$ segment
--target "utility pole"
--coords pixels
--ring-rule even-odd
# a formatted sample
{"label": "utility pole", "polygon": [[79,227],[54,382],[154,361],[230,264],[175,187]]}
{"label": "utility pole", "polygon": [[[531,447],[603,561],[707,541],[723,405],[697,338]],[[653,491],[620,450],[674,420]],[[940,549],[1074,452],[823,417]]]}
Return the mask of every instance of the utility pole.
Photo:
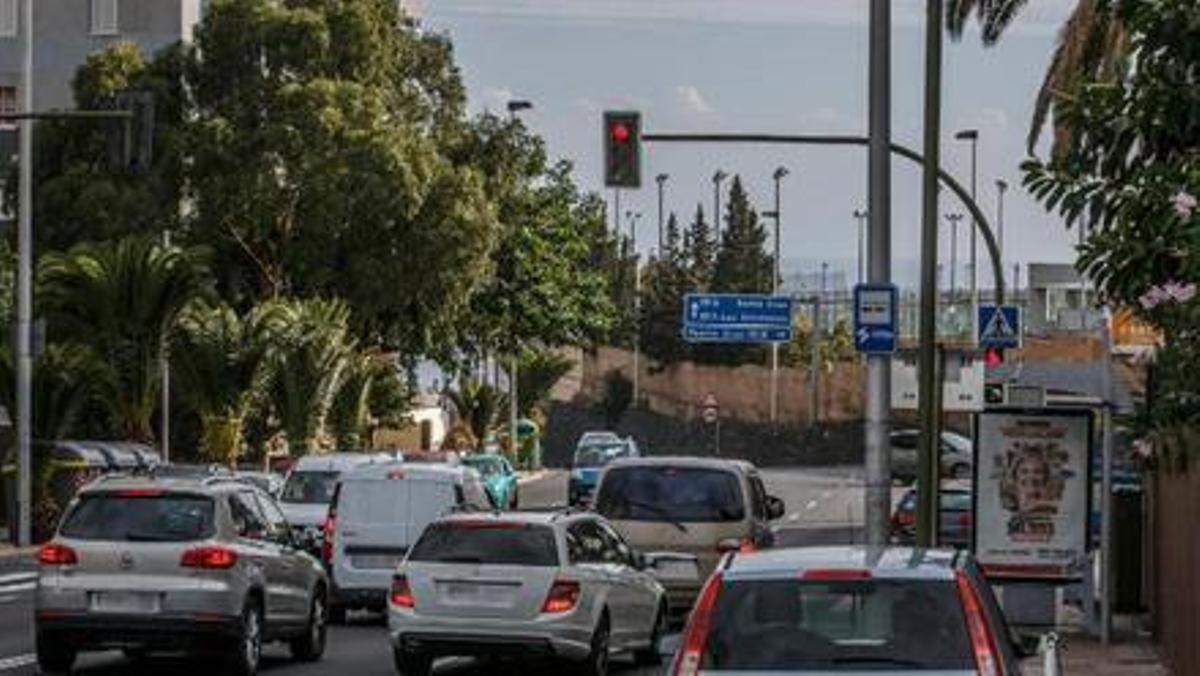
{"label": "utility pole", "polygon": [[721,184],[729,175],[722,170],[718,169],[714,174],[712,178],[714,195],[714,211],[715,233],[717,236],[717,243],[720,243],[721,226],[720,205],[720,192]]}
{"label": "utility pole", "polygon": [[667,173],[661,173],[656,176],[656,180],[658,191],[658,220],[657,224],[658,228],[658,250],[660,256],[664,255],[664,186],[669,177]]}
{"label": "utility pole", "polygon": [[[790,174],[787,168],[780,166],[773,172],[774,188],[774,211],[763,214],[774,219],[774,250],[772,292],[774,296],[779,296],[782,281],[781,264],[781,180]],[[775,425],[778,421],[778,394],[779,346],[778,342],[772,342],[772,360],[770,390],[770,422]]]}
{"label": "utility pole", "polygon": [[[516,346],[510,359],[509,374],[509,427],[510,449],[514,458],[519,458],[519,437],[518,433],[519,421],[519,362],[520,346]],[[516,121],[518,112],[532,109],[533,105],[530,101],[522,100],[510,100],[507,105],[511,121]],[[616,190],[616,209],[617,231],[619,234],[619,190]],[[535,457],[531,461],[535,469],[540,469],[540,457]]]}
{"label": "utility pole", "polygon": [[997,236],[1001,259],[1006,260],[1004,249],[1004,204],[1005,194],[1009,186],[1007,182],[1001,179],[996,179],[997,195]]}
{"label": "utility pole", "polygon": [[860,285],[866,282],[866,272],[864,266],[866,261],[865,254],[866,231],[867,221],[869,214],[868,210],[856,210],[852,213],[857,222],[857,230],[858,240],[857,253],[856,282]]}
{"label": "utility pole", "polygon": [[[828,286],[828,270],[829,266],[828,262],[822,262],[821,266],[820,283],[820,291],[822,306],[822,311],[826,314],[830,314],[830,304]],[[826,322],[827,317],[822,317],[822,324],[832,326],[832,322]]]}
{"label": "utility pole", "polygon": [[945,215],[951,226],[951,243],[950,280],[950,298],[951,306],[954,307],[958,299],[957,275],[958,261],[958,232],[959,226],[964,217],[963,213],[951,213]]}
{"label": "utility pole", "polygon": [[936,379],[937,307],[936,275],[938,256],[938,176],[940,161],[942,64],[943,34],[942,30],[943,0],[926,0],[926,56],[925,70],[922,235],[921,313],[919,335],[919,415],[921,426],[918,453],[918,484],[917,546],[925,547],[931,543],[936,529],[939,472],[937,459],[939,442],[935,437],[938,415],[935,404],[935,388],[939,386]]}
{"label": "utility pole", "polygon": [[[168,337],[164,335],[161,342],[161,351],[160,362],[161,366],[160,407],[161,411],[160,430],[161,439],[159,444],[163,463],[169,463],[170,459],[170,364],[168,350],[169,344]],[[163,229],[163,246],[168,250],[171,246],[171,234],[169,229]]]}
{"label": "utility pole", "polygon": [[817,425],[820,411],[819,406],[819,389],[820,377],[819,373],[820,361],[820,348],[822,328],[821,323],[821,298],[815,294],[811,297],[812,305],[810,345],[809,386],[809,424],[810,430],[815,430]]}
{"label": "utility pole", "polygon": [[[972,200],[977,202],[977,177],[978,143],[980,135],[978,129],[967,129],[957,132],[954,139],[969,141],[971,145],[971,183],[970,187]],[[977,267],[978,225],[972,216],[971,225],[970,256],[971,275],[970,286],[972,305],[972,311],[974,314],[974,306],[978,304],[978,278]]]}
{"label": "utility pole", "polygon": [[[31,438],[32,408],[31,404],[32,382],[31,326],[32,322],[32,223],[33,193],[32,186],[33,118],[20,121],[19,140],[19,196],[17,300],[17,360],[16,377],[18,480],[17,494],[18,522],[17,542],[19,546],[26,547],[32,543],[32,459]],[[33,0],[23,0],[20,22],[22,31],[22,71],[20,93],[20,108],[27,114],[33,112]]]}
{"label": "utility pole", "polygon": [[[868,211],[870,223],[868,243],[868,280],[872,283],[891,284],[891,0],[870,0],[869,103],[869,158]],[[880,546],[886,544],[891,506],[891,454],[890,441],[891,354],[872,354],[867,356],[867,372],[865,418],[865,464],[866,488],[864,505],[866,541],[869,545]]]}
{"label": "utility pole", "polygon": [[633,342],[632,383],[633,405],[635,409],[638,405],[640,394],[640,340],[641,276],[639,255],[637,249],[637,224],[642,216],[641,212],[627,211],[626,218],[629,223],[631,247],[634,269],[635,284]]}

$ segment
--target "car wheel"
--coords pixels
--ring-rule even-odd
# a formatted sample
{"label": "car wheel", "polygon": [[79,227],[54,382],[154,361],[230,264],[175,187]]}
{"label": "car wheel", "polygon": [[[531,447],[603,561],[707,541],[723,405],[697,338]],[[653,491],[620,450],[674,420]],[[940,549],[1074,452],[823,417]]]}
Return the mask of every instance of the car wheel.
{"label": "car wheel", "polygon": [[77,652],[74,648],[48,635],[38,632],[36,639],[36,655],[41,674],[69,674],[76,660]]}
{"label": "car wheel", "polygon": [[239,635],[226,657],[227,665],[225,672],[234,676],[254,676],[257,672],[262,650],[263,624],[263,617],[260,603],[254,599],[250,599],[247,603],[242,616]]}
{"label": "car wheel", "polygon": [[952,477],[956,479],[970,479],[972,474],[970,465],[964,463],[960,463],[953,466],[951,472]]}
{"label": "car wheel", "polygon": [[512,496],[511,503],[511,510],[519,510],[519,491],[514,489]]}
{"label": "car wheel", "polygon": [[393,648],[393,655],[396,672],[401,676],[429,676],[432,672],[432,656],[401,649]]}
{"label": "car wheel", "polygon": [[327,628],[327,617],[325,593],[323,589],[319,589],[314,592],[308,622],[304,634],[291,641],[290,648],[293,658],[303,662],[316,662],[322,658],[326,648]]}
{"label": "car wheel", "polygon": [[668,616],[666,605],[662,603],[658,609],[648,646],[635,652],[635,659],[637,664],[645,666],[656,666],[662,664],[662,639],[667,632]]}
{"label": "car wheel", "polygon": [[582,676],[607,676],[609,664],[610,636],[610,626],[608,616],[604,613],[592,637],[590,653],[583,664],[581,672]]}

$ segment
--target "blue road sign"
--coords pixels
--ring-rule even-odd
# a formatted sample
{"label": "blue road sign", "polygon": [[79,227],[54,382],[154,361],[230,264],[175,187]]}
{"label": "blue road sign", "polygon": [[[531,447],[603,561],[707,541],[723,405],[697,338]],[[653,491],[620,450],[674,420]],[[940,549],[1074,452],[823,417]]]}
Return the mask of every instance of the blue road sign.
{"label": "blue road sign", "polygon": [[998,306],[993,304],[978,306],[978,346],[983,349],[1007,349],[1020,347],[1022,334],[1020,321],[1021,315],[1019,306],[1009,305]]}
{"label": "blue road sign", "polygon": [[684,329],[684,337],[686,341],[696,343],[784,343],[792,340],[792,330],[788,328],[756,327],[734,327],[711,325],[687,325]]}
{"label": "blue road sign", "polygon": [[896,351],[898,339],[898,288],[893,284],[862,284],[855,287],[854,295],[855,343],[858,351],[870,354],[889,354]]}
{"label": "blue road sign", "polygon": [[702,294],[687,294],[684,300],[684,325],[760,327],[766,326],[792,328],[792,298],[766,295]]}

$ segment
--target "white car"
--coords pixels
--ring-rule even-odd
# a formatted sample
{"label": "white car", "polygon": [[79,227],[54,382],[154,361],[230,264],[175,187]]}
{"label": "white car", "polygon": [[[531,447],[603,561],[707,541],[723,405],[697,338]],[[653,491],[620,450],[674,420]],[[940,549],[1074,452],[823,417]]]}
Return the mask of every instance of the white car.
{"label": "white car", "polygon": [[632,652],[640,663],[658,663],[668,612],[666,593],[653,573],[655,567],[680,555],[641,555],[633,551],[603,518],[587,512],[457,514],[432,523],[395,573],[389,600],[389,627],[397,671],[404,676],[427,676],[434,658],[445,656],[538,656],[559,658],[573,663],[561,672],[580,676],[605,676],[612,652]]}
{"label": "white car", "polygon": [[299,541],[314,543],[314,553],[318,553],[322,536],[321,529],[326,520],[328,509],[338,479],[343,472],[365,464],[394,461],[394,457],[384,454],[350,453],[305,456],[299,459],[288,474],[283,486],[277,497],[280,506]]}

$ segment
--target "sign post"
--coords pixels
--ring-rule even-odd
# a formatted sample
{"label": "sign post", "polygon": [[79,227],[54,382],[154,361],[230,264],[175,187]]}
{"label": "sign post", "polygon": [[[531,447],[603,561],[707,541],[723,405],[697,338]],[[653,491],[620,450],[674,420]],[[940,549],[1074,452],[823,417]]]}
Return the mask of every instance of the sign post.
{"label": "sign post", "polygon": [[892,284],[859,284],[854,289],[854,323],[855,344],[858,351],[867,354],[892,354],[896,351],[898,332],[898,288]]}
{"label": "sign post", "polygon": [[684,299],[684,339],[691,343],[780,343],[792,341],[792,318],[793,306],[791,298],[766,295],[706,294],[687,294]]}
{"label": "sign post", "polygon": [[713,426],[714,432],[714,450],[716,456],[720,457],[720,426],[719,403],[715,395],[710,392],[706,396],[703,402],[702,411],[702,418],[706,425]]}

